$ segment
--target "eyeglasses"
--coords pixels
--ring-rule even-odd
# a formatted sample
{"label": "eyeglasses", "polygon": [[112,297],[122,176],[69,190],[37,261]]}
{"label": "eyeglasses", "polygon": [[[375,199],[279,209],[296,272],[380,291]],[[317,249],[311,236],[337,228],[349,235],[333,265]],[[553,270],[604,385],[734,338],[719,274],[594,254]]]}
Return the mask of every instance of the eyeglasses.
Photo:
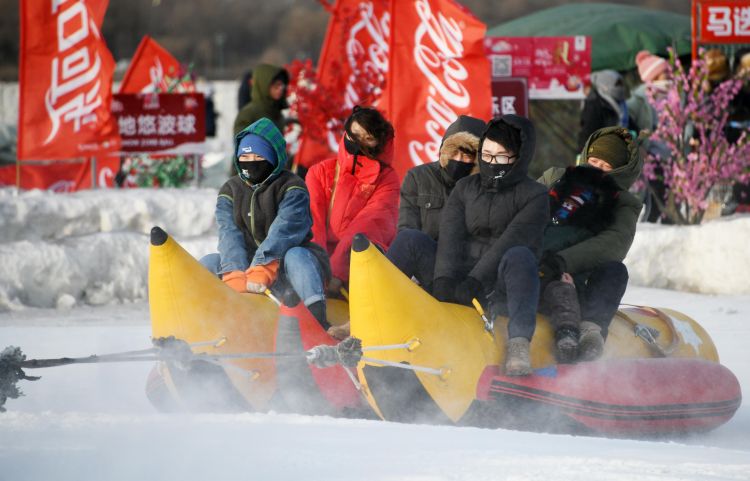
{"label": "eyeglasses", "polygon": [[493,155],[482,151],[481,155],[482,161],[493,164],[507,164],[511,163],[511,159],[518,157],[517,155],[499,154]]}

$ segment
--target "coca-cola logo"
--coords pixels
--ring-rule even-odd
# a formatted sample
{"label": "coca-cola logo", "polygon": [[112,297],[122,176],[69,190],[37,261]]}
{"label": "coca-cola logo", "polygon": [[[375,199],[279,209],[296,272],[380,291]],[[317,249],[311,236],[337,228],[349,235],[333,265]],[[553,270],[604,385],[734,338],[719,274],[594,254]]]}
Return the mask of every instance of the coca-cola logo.
{"label": "coca-cola logo", "polygon": [[[361,2],[358,6],[359,19],[355,21],[350,29],[346,43],[346,58],[350,71],[344,91],[343,103],[348,109],[362,102],[359,94],[354,87],[357,76],[366,73],[374,74],[374,76],[383,75],[388,71],[389,59],[390,13],[385,10],[379,17],[372,2]],[[338,144],[338,134],[329,127],[327,139],[330,149],[336,152]]]}
{"label": "coca-cola logo", "polygon": [[51,76],[50,85],[45,94],[45,106],[51,125],[49,134],[42,144],[47,145],[60,135],[62,124],[72,124],[74,132],[79,132],[84,125],[97,123],[97,111],[102,104],[102,82],[100,75],[102,68],[102,59],[94,44],[101,38],[97,25],[91,17],[85,2],[68,3],[64,5],[60,2],[53,2],[52,11],[55,21],[57,45],[57,51],[51,62]]}
{"label": "coca-cola logo", "polygon": [[[350,30],[346,46],[347,60],[352,71],[348,80],[344,97],[346,107],[352,107],[360,101],[357,93],[352,87],[358,70],[375,74],[388,72],[389,50],[388,41],[390,34],[390,13],[385,11],[379,19],[375,13],[374,6],[371,2],[364,2],[359,5],[360,20],[354,24]],[[361,31],[364,35],[364,45],[359,36]]]}
{"label": "coca-cola logo", "polygon": [[414,3],[420,22],[414,34],[414,46],[413,53],[416,65],[429,84],[426,105],[428,118],[424,126],[424,131],[428,137],[428,141],[414,140],[409,142],[409,156],[414,166],[435,160],[438,156],[438,152],[443,132],[457,117],[456,109],[463,110],[469,107],[471,103],[470,93],[463,83],[468,79],[468,71],[461,62],[464,53],[463,34],[460,25],[452,18],[448,18],[441,12],[433,14],[429,0],[416,0]]}

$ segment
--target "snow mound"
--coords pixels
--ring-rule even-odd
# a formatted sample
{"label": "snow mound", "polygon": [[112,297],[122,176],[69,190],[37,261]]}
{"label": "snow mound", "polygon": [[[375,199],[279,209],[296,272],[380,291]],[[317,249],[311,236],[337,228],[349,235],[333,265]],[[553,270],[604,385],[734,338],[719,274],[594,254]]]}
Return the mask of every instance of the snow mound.
{"label": "snow mound", "polygon": [[[100,305],[147,300],[149,232],[154,225],[162,227],[196,258],[216,250],[217,241],[214,214],[217,189],[124,189],[95,190],[64,194],[36,191],[16,193],[13,188],[0,188],[0,312],[32,307],[68,309],[78,305]],[[629,270],[631,285],[636,285],[712,294],[750,294],[750,256],[748,241],[750,237],[750,215],[739,215],[692,227],[682,227],[640,224],[631,250],[625,262]]]}
{"label": "snow mound", "polygon": [[715,220],[699,226],[666,226],[640,223],[634,241],[625,262],[629,271],[631,284],[652,287],[708,294],[750,294],[750,215],[736,215]]}
{"label": "snow mound", "polygon": [[123,231],[147,234],[154,225],[159,225],[175,236],[189,237],[214,234],[214,213],[217,193],[215,189],[116,189],[83,191],[67,194],[58,194],[37,190],[22,192],[16,196],[14,188],[0,188],[0,243],[24,240],[60,240],[69,237],[98,233]]}

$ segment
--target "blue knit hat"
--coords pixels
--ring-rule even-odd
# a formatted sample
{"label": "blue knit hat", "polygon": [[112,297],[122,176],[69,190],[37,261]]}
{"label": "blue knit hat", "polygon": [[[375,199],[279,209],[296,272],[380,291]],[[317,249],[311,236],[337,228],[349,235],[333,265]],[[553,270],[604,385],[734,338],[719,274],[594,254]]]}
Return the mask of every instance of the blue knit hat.
{"label": "blue knit hat", "polygon": [[240,139],[237,152],[237,158],[244,154],[254,153],[263,157],[274,167],[278,164],[278,160],[276,152],[270,143],[264,138],[258,135],[249,133]]}

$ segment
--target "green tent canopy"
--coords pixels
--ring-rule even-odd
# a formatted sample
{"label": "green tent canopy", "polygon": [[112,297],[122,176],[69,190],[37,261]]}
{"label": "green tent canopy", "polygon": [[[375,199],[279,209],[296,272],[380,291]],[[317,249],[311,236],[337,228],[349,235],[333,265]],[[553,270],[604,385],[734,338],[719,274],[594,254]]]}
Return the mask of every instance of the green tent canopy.
{"label": "green tent canopy", "polygon": [[530,36],[570,36],[581,35],[590,36],[592,40],[592,71],[611,69],[621,71],[628,70],[635,67],[635,57],[638,52],[644,49],[661,56],[667,57],[667,47],[675,46],[679,55],[689,54],[691,50],[691,23],[690,16],[624,5],[601,3],[575,3],[543,10],[499,25],[487,30],[487,36],[525,37]]}

